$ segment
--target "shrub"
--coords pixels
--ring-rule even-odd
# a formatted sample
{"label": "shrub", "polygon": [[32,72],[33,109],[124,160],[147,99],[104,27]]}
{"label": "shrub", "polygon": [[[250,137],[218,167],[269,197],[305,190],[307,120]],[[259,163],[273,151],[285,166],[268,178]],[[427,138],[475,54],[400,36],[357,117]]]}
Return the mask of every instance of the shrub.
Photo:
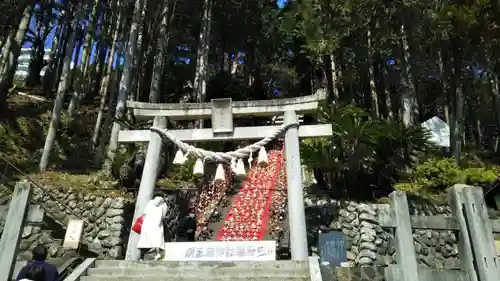
{"label": "shrub", "polygon": [[174,182],[190,182],[194,181],[195,177],[193,174],[193,168],[195,163],[195,159],[189,157],[186,162],[182,165],[177,166],[175,165],[170,165],[170,168],[167,175],[167,178]]}
{"label": "shrub", "polygon": [[432,194],[438,194],[443,192],[449,187],[455,184],[460,183],[484,187],[489,185],[496,181],[498,177],[499,167],[495,166],[476,168],[478,167],[469,167],[461,168],[457,166],[454,158],[432,158],[420,165],[416,165],[414,171],[409,175],[408,179],[404,182],[396,184],[395,188],[412,193],[417,193],[421,195]]}

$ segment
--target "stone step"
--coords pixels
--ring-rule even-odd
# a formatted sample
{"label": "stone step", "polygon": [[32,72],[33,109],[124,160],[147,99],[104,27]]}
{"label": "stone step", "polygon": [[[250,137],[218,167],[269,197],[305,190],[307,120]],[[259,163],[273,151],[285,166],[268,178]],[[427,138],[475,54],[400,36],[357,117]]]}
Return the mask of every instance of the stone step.
{"label": "stone step", "polygon": [[182,268],[159,267],[148,269],[120,268],[113,269],[107,268],[94,268],[88,270],[88,276],[99,277],[151,277],[168,277],[199,278],[203,279],[207,276],[228,277],[246,278],[257,277],[297,278],[305,278],[310,276],[309,269],[301,268],[289,270],[266,268],[256,268],[249,270],[244,270],[240,268],[230,267],[205,267],[194,270],[186,270]]}
{"label": "stone step", "polygon": [[219,281],[231,281],[235,280],[240,281],[246,280],[244,281],[310,281],[310,277],[297,278],[281,277],[230,277],[213,276],[193,277],[164,276],[158,277],[127,277],[97,276],[86,276],[80,278],[80,281],[198,281],[202,280]]}
{"label": "stone step", "polygon": [[120,268],[143,269],[148,270],[160,268],[165,268],[186,269],[193,270],[203,268],[235,268],[250,271],[254,269],[296,270],[305,269],[309,269],[308,261],[268,261],[256,262],[252,261],[230,262],[205,262],[201,261],[197,262],[185,262],[163,261],[138,261],[116,260],[97,260],[95,266],[97,268],[104,268],[113,270]]}

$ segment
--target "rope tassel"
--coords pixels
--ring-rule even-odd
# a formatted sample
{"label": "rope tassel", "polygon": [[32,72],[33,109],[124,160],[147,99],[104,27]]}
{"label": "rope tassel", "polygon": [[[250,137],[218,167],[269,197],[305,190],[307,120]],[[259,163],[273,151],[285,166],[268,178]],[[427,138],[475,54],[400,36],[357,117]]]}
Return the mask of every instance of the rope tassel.
{"label": "rope tassel", "polygon": [[176,153],[174,158],[173,160],[173,164],[176,165],[183,165],[186,161],[186,159],[182,151],[179,149]]}
{"label": "rope tassel", "polygon": [[235,174],[237,178],[244,178],[246,175],[244,164],[242,159],[238,159],[237,163],[236,164]]}
{"label": "rope tassel", "polygon": [[268,158],[267,153],[264,147],[261,147],[259,152],[258,159],[258,165],[261,166],[267,166],[268,164]]}
{"label": "rope tassel", "polygon": [[220,184],[224,182],[225,182],[225,172],[222,164],[218,164],[215,175],[215,182],[216,184]]}
{"label": "rope tassel", "polygon": [[193,175],[197,177],[200,177],[204,175],[204,167],[203,163],[201,159],[197,159],[197,160],[194,166],[193,171]]}
{"label": "rope tassel", "polygon": [[237,165],[236,166],[237,161],[236,158],[232,158],[231,161],[231,170],[235,173],[236,173],[236,169]]}

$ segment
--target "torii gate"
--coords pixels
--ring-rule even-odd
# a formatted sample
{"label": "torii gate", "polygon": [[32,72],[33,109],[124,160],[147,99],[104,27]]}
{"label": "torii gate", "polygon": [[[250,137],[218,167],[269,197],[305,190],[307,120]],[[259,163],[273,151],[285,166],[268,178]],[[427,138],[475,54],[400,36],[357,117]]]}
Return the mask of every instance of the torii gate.
{"label": "torii gate", "polygon": [[[284,114],[284,125],[291,124],[298,124],[297,113],[314,113],[317,109],[320,101],[326,100],[324,94],[319,94],[300,97],[269,100],[241,101],[233,102],[230,98],[214,99],[209,103],[184,103],[168,104],[133,102],[127,102],[128,109],[133,111],[134,116],[139,119],[154,119],[153,128],[166,128],[166,117],[175,120],[181,120],[212,119],[212,129],[193,129],[169,130],[168,133],[175,137],[178,141],[185,142],[210,141],[251,140],[266,138],[279,130],[282,126],[233,127],[233,117],[258,116],[276,116]],[[288,215],[290,227],[290,241],[292,260],[308,260],[308,252],[301,169],[299,138],[320,137],[327,137],[332,135],[331,123],[314,125],[290,126],[285,133],[285,151],[288,182]],[[126,143],[149,142],[146,158],[137,198],[133,221],[141,215],[149,201],[153,198],[161,155],[162,137],[156,132],[148,130],[123,130],[119,132],[118,142]],[[131,232],[129,238],[126,255],[126,260],[138,260],[141,252],[136,248],[139,238],[138,234]]]}

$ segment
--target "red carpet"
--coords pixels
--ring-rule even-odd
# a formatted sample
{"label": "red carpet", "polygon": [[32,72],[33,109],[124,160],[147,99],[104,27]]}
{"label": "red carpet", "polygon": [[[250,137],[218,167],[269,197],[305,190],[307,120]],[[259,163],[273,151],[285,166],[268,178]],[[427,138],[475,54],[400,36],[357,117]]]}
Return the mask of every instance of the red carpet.
{"label": "red carpet", "polygon": [[224,226],[220,228],[216,238],[217,241],[238,241],[261,240],[263,239],[269,219],[271,205],[276,183],[278,179],[278,174],[283,164],[283,149],[279,150],[273,150],[268,152],[268,160],[269,164],[265,167],[259,167],[254,164],[248,173],[239,192],[234,199],[233,204],[225,219]]}

